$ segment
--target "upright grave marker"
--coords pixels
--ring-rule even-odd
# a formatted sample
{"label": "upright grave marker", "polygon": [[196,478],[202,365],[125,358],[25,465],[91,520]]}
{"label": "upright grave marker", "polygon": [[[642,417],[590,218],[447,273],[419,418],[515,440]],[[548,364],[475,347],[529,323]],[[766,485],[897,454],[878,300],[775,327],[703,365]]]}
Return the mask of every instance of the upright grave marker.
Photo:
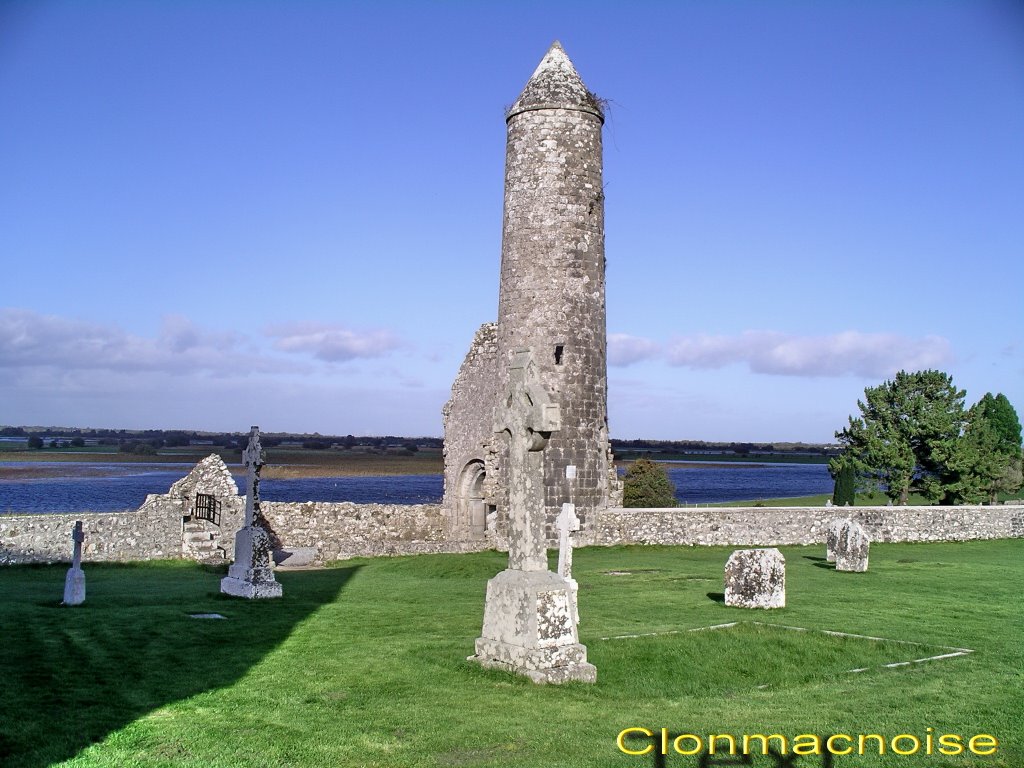
{"label": "upright grave marker", "polygon": [[785,608],[785,560],[781,552],[775,548],[735,550],[729,558],[725,568],[725,604],[729,606],[752,608]]}
{"label": "upright grave marker", "polygon": [[76,521],[72,534],[72,539],[74,543],[72,565],[66,575],[63,601],[64,605],[73,606],[80,605],[85,601],[86,593],[86,582],[85,575],[81,567],[82,544],[85,538],[82,521]]}
{"label": "upright grave marker", "polygon": [[252,426],[249,442],[243,454],[247,477],[247,489],[244,526],[236,533],[234,562],[229,569],[228,576],[221,580],[221,593],[252,599],[281,597],[283,588],[275,579],[272,568],[271,541],[268,533],[258,522],[256,516],[260,509],[259,490],[259,476],[266,459],[259,438],[258,426]]}
{"label": "upright grave marker", "polygon": [[586,648],[578,642],[572,587],[566,578],[547,569],[544,454],[551,433],[561,429],[559,406],[551,401],[540,380],[530,350],[516,350],[509,368],[509,388],[497,402],[494,431],[509,441],[508,466],[510,523],[509,567],[488,581],[482,635],[475,641],[476,654],[469,658],[485,667],[508,670],[528,677],[536,683],[596,682],[596,667],[586,662]]}
{"label": "upright grave marker", "polygon": [[575,514],[575,505],[570,503],[563,503],[561,512],[555,521],[559,531],[559,545],[558,574],[568,582],[572,590],[572,605],[575,623],[579,625],[578,598],[578,583],[572,577],[573,542],[571,536],[572,532],[580,530],[581,521]]}
{"label": "upright grave marker", "polygon": [[836,550],[839,533],[845,523],[849,522],[849,518],[837,518],[830,521],[826,529],[826,562],[835,562],[836,556]]}
{"label": "upright grave marker", "polygon": [[845,520],[837,534],[835,554],[835,567],[837,571],[858,572],[867,572],[868,566],[870,540],[862,526],[853,520]]}

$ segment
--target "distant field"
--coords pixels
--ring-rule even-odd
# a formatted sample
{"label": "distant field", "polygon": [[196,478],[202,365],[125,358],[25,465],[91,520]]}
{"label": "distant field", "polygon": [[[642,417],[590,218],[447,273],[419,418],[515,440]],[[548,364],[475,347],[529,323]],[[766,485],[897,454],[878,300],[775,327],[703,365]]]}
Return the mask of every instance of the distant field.
{"label": "distant field", "polygon": [[829,456],[815,456],[776,454],[753,454],[749,455],[731,454],[655,453],[643,451],[617,451],[615,455],[616,463],[627,463],[641,457],[647,457],[657,461],[712,462],[737,463],[737,462],[823,464],[828,462]]}
{"label": "distant field", "polygon": [[[267,448],[267,464],[261,476],[272,479],[312,477],[349,476],[374,476],[420,474],[439,474],[444,470],[441,450],[424,448],[412,454],[403,450],[382,454],[359,450],[308,450],[300,448],[275,448]],[[1,462],[102,462],[131,464],[136,463],[194,463],[213,453],[220,455],[235,474],[243,473],[240,451],[195,446],[182,448],[162,449],[155,455],[143,456],[116,452],[111,446],[79,449],[44,449],[29,451],[4,450],[0,455]],[[62,476],[66,472],[56,468],[6,467],[0,462],[0,478],[15,479]]]}

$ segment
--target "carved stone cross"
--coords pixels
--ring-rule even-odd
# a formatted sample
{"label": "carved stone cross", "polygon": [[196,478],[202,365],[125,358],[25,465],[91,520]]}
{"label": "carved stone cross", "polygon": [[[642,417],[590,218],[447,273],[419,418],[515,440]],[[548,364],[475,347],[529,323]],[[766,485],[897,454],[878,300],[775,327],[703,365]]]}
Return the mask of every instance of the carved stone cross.
{"label": "carved stone cross", "polygon": [[78,569],[81,567],[82,545],[85,539],[82,521],[76,521],[72,534],[72,539],[74,543],[73,556],[73,562],[72,567]]}
{"label": "carved stone cross", "polygon": [[515,351],[509,370],[509,386],[495,413],[495,433],[507,433],[509,441],[508,474],[510,531],[509,552],[509,569],[544,572],[548,569],[545,527],[544,461],[543,452],[551,433],[561,428],[559,406],[551,401],[542,384],[529,350]]}
{"label": "carved stone cross", "polygon": [[85,538],[82,521],[76,521],[72,533],[72,538],[74,545],[72,565],[66,573],[63,604],[69,606],[77,606],[84,602],[86,595],[86,580],[85,575],[81,568],[82,544]]}
{"label": "carved stone cross", "polygon": [[261,444],[258,426],[252,426],[248,446],[242,453],[243,462],[246,468],[247,482],[247,488],[244,526],[252,526],[255,519],[255,513],[260,509],[259,494],[260,471],[265,463],[265,454]]}
{"label": "carved stone cross", "polygon": [[570,503],[563,503],[561,512],[556,519],[556,523],[559,533],[559,548],[558,571],[559,575],[570,580],[572,576],[572,544],[571,533],[580,529],[581,520],[575,515],[575,505]]}

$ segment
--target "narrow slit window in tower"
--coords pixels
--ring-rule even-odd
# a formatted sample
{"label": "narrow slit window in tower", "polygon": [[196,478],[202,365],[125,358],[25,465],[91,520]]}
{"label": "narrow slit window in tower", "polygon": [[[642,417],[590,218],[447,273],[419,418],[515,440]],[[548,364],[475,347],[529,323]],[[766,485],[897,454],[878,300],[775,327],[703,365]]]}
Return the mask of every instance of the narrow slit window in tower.
{"label": "narrow slit window in tower", "polygon": [[563,356],[564,346],[562,345],[556,345],[554,351],[554,359],[556,365],[561,365]]}

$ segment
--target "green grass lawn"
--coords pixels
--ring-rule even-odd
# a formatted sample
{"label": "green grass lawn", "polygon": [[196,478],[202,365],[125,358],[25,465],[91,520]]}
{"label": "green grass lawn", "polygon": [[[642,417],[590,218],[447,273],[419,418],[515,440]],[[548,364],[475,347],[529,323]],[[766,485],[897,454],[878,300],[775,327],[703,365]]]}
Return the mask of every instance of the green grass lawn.
{"label": "green grass lawn", "polygon": [[[672,734],[910,734],[994,734],[1001,742],[994,756],[843,756],[833,761],[836,768],[1024,766],[1024,598],[1024,540],[949,544],[876,544],[867,574],[837,573],[824,561],[822,547],[787,547],[787,608],[771,612],[727,608],[722,601],[722,571],[731,548],[643,547],[588,548],[576,552],[576,576],[580,584],[581,638],[599,672],[597,685],[540,686],[466,662],[481,625],[486,580],[505,567],[506,555],[495,553],[350,560],[332,569],[278,573],[286,595],[281,600],[250,602],[218,595],[219,574],[184,562],[86,566],[88,599],[80,608],[59,607],[65,567],[22,566],[0,569],[0,680],[0,765],[9,768],[50,766],[341,766],[501,766],[542,767],[699,766],[698,757],[627,756],[616,749],[616,735],[626,727],[669,728]],[[883,665],[948,653],[947,647],[972,649],[968,655],[895,667]],[[786,762],[758,756],[752,766],[820,766],[821,758]],[[880,637],[881,641],[788,630],[779,625]],[[200,612],[220,612],[226,620],[190,619]],[[719,629],[690,630],[724,623],[753,621]],[[703,765],[741,765],[714,758]]]}

